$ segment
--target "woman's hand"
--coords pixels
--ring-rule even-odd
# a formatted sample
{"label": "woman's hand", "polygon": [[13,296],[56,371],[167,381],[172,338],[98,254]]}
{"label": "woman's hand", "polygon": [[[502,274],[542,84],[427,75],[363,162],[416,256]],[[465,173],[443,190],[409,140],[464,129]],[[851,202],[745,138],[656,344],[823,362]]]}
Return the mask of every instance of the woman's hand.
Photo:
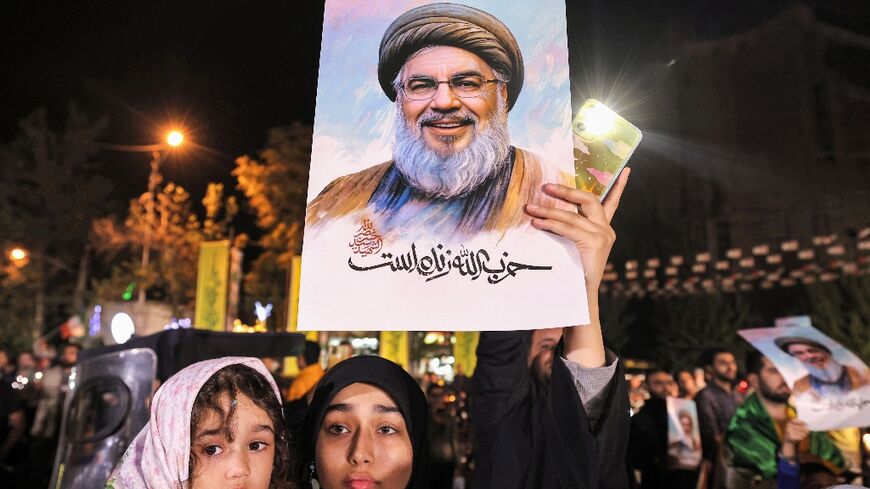
{"label": "woman's hand", "polygon": [[587,288],[592,289],[597,293],[597,289],[600,284],[610,251],[616,239],[616,235],[610,223],[618,207],[622,193],[627,183],[630,170],[625,168],[603,203],[599,203],[597,195],[563,185],[549,184],[543,186],[543,191],[550,196],[578,206],[577,212],[530,204],[526,206],[526,212],[533,217],[531,223],[535,228],[551,232],[573,241],[581,256]]}

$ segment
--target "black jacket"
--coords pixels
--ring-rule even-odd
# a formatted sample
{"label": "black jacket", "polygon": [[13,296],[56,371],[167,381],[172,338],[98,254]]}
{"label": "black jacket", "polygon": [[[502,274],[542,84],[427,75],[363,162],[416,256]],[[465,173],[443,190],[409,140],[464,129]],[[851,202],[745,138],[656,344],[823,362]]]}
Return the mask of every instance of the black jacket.
{"label": "black jacket", "polygon": [[472,421],[475,439],[476,459],[473,487],[477,489],[620,489],[628,486],[625,462],[629,435],[629,408],[627,387],[621,365],[605,391],[605,408],[595,426],[591,426],[571,375],[560,354],[555,355],[550,388],[542,387],[532,379],[527,364],[531,336],[529,332],[483,332],[477,350],[478,362],[474,373],[472,395]]}
{"label": "black jacket", "polygon": [[650,398],[635,416],[631,418],[630,441],[629,445],[630,465],[633,469],[641,471],[642,476],[641,489],[666,487],[667,477],[667,449],[668,431],[667,410],[665,400]]}

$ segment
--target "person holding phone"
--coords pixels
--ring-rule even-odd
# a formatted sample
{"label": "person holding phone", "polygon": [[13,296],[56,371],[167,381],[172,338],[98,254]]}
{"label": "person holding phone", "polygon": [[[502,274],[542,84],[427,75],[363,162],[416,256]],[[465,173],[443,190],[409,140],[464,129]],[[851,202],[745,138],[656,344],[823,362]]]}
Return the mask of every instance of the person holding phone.
{"label": "person holding phone", "polygon": [[531,332],[482,332],[477,350],[478,362],[473,378],[472,415],[476,452],[475,488],[547,489],[623,488],[628,486],[625,464],[629,431],[629,407],[626,381],[616,355],[604,346],[598,307],[598,290],[615,235],[610,225],[629,176],[629,170],[624,170],[602,205],[595,194],[560,185],[544,185],[543,190],[547,195],[577,206],[579,213],[527,204],[526,209],[534,227],[569,238],[579,250],[584,269],[591,324]]}

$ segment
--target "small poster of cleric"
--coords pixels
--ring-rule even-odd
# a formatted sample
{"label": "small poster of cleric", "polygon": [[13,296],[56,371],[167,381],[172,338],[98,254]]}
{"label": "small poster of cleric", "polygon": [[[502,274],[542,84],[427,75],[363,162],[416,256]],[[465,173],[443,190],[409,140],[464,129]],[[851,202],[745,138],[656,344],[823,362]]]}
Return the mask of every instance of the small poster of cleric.
{"label": "small poster of cleric", "polygon": [[824,431],[841,428],[870,426],[870,371],[865,363],[849,350],[811,326],[787,326],[781,327],[742,330],[738,332],[774,364],[792,390],[792,398],[799,417],[814,431]]}
{"label": "small poster of cleric", "polygon": [[668,470],[682,470],[697,471],[702,461],[702,450],[696,405],[694,401],[687,399],[667,397],[668,429]]}
{"label": "small poster of cleric", "polygon": [[301,330],[483,330],[544,328],[588,323],[588,314],[579,255],[571,242],[533,227],[523,205],[538,204],[576,212],[576,207],[544,195],[540,187],[547,183],[574,184],[565,0],[466,0],[450,3],[415,0],[326,1],[303,250],[298,324]]}

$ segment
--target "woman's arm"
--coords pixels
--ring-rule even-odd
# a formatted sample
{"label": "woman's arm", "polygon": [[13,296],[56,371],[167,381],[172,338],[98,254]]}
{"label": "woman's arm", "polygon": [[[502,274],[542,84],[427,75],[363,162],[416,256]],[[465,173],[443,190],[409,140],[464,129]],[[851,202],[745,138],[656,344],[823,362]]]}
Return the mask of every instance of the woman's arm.
{"label": "woman's arm", "polygon": [[587,368],[597,368],[605,365],[605,352],[599,314],[598,291],[610,251],[616,239],[616,235],[610,223],[618,207],[620,198],[628,180],[630,169],[625,168],[602,205],[595,194],[561,185],[548,184],[543,187],[544,192],[551,196],[578,205],[578,213],[530,204],[526,206],[526,212],[533,217],[531,222],[534,227],[551,232],[571,240],[578,250],[584,270],[590,324],[564,328],[565,358]]}

